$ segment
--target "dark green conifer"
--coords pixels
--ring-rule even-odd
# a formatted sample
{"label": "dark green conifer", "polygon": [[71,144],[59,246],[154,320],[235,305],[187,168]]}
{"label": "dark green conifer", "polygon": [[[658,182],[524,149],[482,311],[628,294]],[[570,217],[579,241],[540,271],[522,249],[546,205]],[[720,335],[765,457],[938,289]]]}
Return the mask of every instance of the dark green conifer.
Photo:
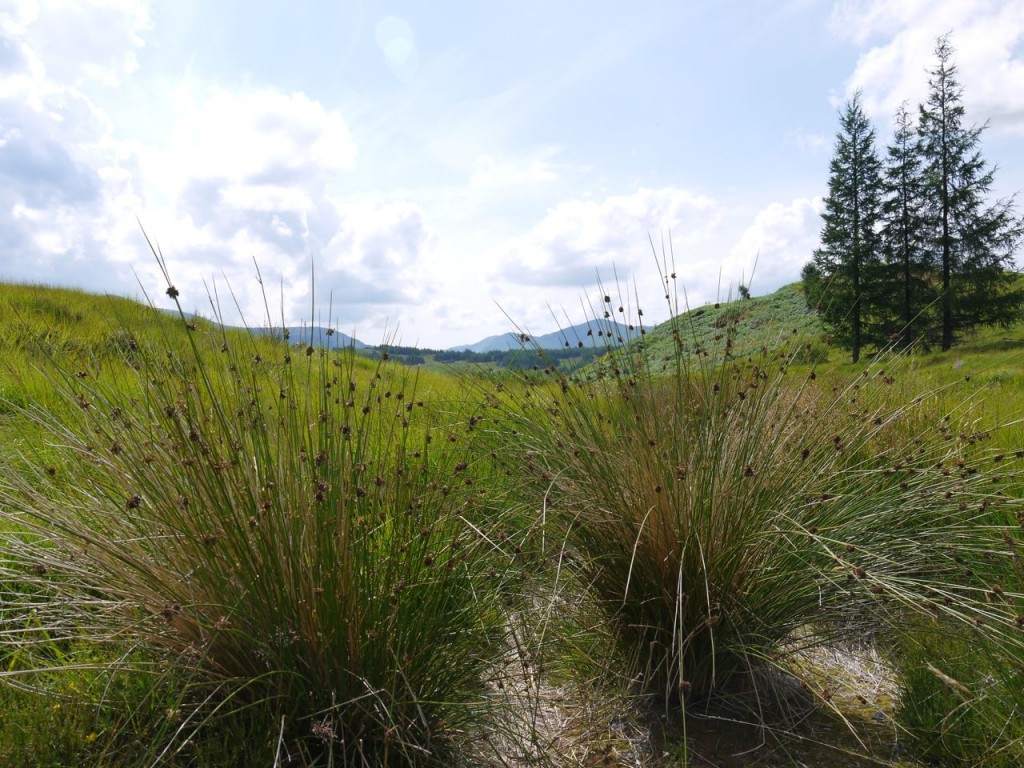
{"label": "dark green conifer", "polygon": [[889,333],[900,346],[923,340],[926,345],[935,341],[937,325],[935,321],[934,303],[938,295],[935,278],[937,271],[925,238],[927,227],[923,169],[917,130],[905,101],[895,113],[893,138],[887,149],[883,173],[882,229],[882,251],[886,266],[886,281],[890,287],[881,297]]}
{"label": "dark green conifer", "polygon": [[986,199],[993,183],[994,171],[981,159],[979,137],[986,126],[965,128],[961,88],[948,37],[940,37],[934,50],[939,63],[930,73],[928,101],[920,107],[919,128],[920,150],[924,175],[924,198],[927,202],[925,240],[938,269],[941,349],[948,350],[963,333],[981,325],[1008,324],[1019,319],[1024,296],[1013,268],[1013,256],[1024,232],[1024,223],[1015,215],[1012,197],[989,205]]}
{"label": "dark green conifer", "polygon": [[881,286],[881,269],[879,224],[881,209],[881,164],[875,148],[875,133],[862,108],[861,95],[858,91],[840,114],[840,126],[831,163],[820,246],[804,271],[805,289],[809,303],[819,309],[835,340],[851,349],[854,363],[858,360],[865,343],[877,343],[880,331],[872,316]]}

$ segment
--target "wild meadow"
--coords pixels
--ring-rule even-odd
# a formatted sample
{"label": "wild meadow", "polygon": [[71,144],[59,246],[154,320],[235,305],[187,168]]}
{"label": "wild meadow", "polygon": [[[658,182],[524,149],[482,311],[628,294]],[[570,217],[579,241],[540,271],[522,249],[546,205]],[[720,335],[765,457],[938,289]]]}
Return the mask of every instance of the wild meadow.
{"label": "wild meadow", "polygon": [[[1024,327],[990,331],[947,353],[881,351],[855,366],[838,362],[794,290],[690,310],[676,303],[675,277],[663,270],[671,320],[651,328],[632,317],[629,344],[603,347],[593,366],[567,374],[535,349],[537,365],[520,372],[435,371],[357,355],[352,349],[296,346],[282,334],[258,335],[125,300],[40,287],[0,285],[0,662],[0,765],[209,766],[915,765],[1014,766],[1024,763],[1024,536]],[[611,290],[591,311],[598,322],[626,303]]]}

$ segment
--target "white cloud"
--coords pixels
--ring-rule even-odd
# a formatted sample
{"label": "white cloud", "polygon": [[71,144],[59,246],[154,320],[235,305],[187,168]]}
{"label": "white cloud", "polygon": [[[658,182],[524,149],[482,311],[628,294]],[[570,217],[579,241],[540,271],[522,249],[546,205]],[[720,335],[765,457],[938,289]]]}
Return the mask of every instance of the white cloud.
{"label": "white cloud", "polygon": [[828,148],[831,142],[831,138],[825,134],[819,133],[812,133],[800,130],[794,132],[790,135],[790,139],[801,151],[813,154],[817,154]]}
{"label": "white cloud", "polygon": [[[381,325],[399,302],[415,301],[421,286],[414,276],[431,237],[420,210],[400,201],[345,203],[331,192],[356,164],[357,150],[344,117],[304,93],[283,93],[270,87],[235,89],[184,82],[165,96],[174,106],[161,115],[168,123],[150,142],[115,140],[108,116],[89,98],[90,88],[132,77],[146,24],[145,5],[127,0],[98,0],[93,5],[23,2],[0,11],[0,123],[0,246],[9,256],[3,264],[3,278],[80,286],[99,291],[137,294],[133,268],[151,297],[163,303],[163,281],[136,223],[137,216],[168,259],[171,275],[188,309],[210,312],[207,289],[219,283],[221,304],[228,320],[238,322],[234,300],[250,323],[263,321],[263,289],[289,322],[320,313],[325,321],[364,318]],[[318,264],[317,306],[311,307],[310,258]],[[88,40],[73,41],[75,27],[97,33]],[[258,284],[253,259],[259,263],[265,285]],[[337,301],[329,311],[328,296],[334,291]],[[235,295],[230,299],[223,283],[226,279]]]}
{"label": "white cloud", "polygon": [[[388,297],[390,303],[416,298],[422,285],[415,275],[432,237],[422,211],[416,204],[404,202],[379,203],[375,202],[343,203],[337,207],[339,222],[336,233],[325,248],[324,265],[329,272],[372,288],[370,293],[379,297]],[[346,299],[351,303],[370,304],[376,302],[366,295],[361,296],[347,290]]]}
{"label": "white cloud", "polygon": [[[892,36],[909,26],[919,26],[931,14],[941,26],[946,23],[945,15],[959,8],[971,8],[967,3],[944,3],[931,0],[839,0],[833,7],[831,26],[836,33],[848,38],[860,45],[865,45],[875,36]],[[933,14],[927,12],[933,8]]]}
{"label": "white cloud", "polygon": [[754,293],[768,293],[782,285],[799,279],[801,269],[810,259],[820,240],[822,200],[818,198],[799,198],[786,203],[774,202],[759,211],[731,250],[723,265],[723,270],[730,274],[742,273],[749,281],[752,272]]}
{"label": "white cloud", "polygon": [[648,237],[660,238],[661,234],[671,232],[678,246],[685,248],[706,239],[719,222],[722,212],[719,204],[709,197],[674,187],[660,189],[642,188],[631,194],[612,196],[601,201],[573,200],[560,203],[548,211],[545,217],[526,234],[514,239],[504,247],[498,260],[502,265],[500,278],[513,284],[530,285],[579,286],[592,283],[595,271],[609,272],[613,266],[628,279],[638,265],[648,262],[652,255]]}
{"label": "white cloud", "polygon": [[471,186],[486,188],[503,188],[516,186],[540,184],[559,178],[545,158],[555,153],[555,150],[547,150],[542,158],[528,159],[496,159],[490,154],[479,155],[473,163],[473,169],[469,182]]}
{"label": "white cloud", "polygon": [[47,76],[56,82],[76,87],[90,80],[113,84],[137,68],[136,50],[144,45],[142,34],[150,24],[147,3],[142,0],[44,0],[14,0],[13,6],[0,13],[0,31],[21,38],[45,66]]}
{"label": "white cloud", "polygon": [[[191,96],[191,105],[171,128],[167,144],[143,149],[142,173],[148,189],[160,191],[153,199],[151,229],[165,233],[165,246],[193,294],[200,293],[201,279],[223,272],[238,296],[244,316],[260,318],[263,313],[262,289],[254,279],[253,258],[259,264],[276,302],[283,293],[284,313],[289,322],[319,314],[324,322],[352,323],[362,319],[376,334],[401,302],[415,301],[417,283],[406,274],[415,268],[430,237],[421,210],[402,200],[347,202],[332,193],[356,162],[357,150],[343,116],[302,93],[285,94],[269,89],[239,91],[211,88]],[[316,269],[316,307],[310,307],[312,285],[309,275],[311,257]]]}
{"label": "white cloud", "polygon": [[598,278],[612,291],[622,291],[631,307],[643,306],[646,320],[667,316],[664,293],[650,239],[660,255],[662,239],[671,238],[680,277],[703,297],[713,298],[718,277],[716,238],[721,237],[721,226],[727,212],[717,201],[706,195],[676,187],[639,188],[631,193],[592,199],[567,199],[549,208],[545,215],[529,228],[497,245],[487,245],[477,257],[464,260],[460,273],[446,276],[437,298],[427,297],[432,316],[443,318],[453,340],[472,341],[483,336],[510,330],[512,320],[502,320],[502,312],[522,327],[538,332],[551,330],[557,321],[551,316],[553,307],[561,324],[580,322],[585,318],[580,301],[595,302]]}
{"label": "white cloud", "polygon": [[[555,323],[547,304],[556,308],[560,323],[583,321],[582,298],[600,307],[601,299],[593,292],[598,272],[607,290],[624,293],[632,304],[644,307],[645,320],[662,321],[669,313],[649,237],[653,238],[659,262],[663,248],[675,257],[666,270],[676,272],[680,300],[693,307],[727,298],[742,281],[758,295],[799,279],[801,270],[819,244],[821,198],[804,197],[766,205],[749,218],[709,197],[673,187],[659,189],[642,188],[631,194],[612,196],[598,202],[566,201],[556,206],[528,232],[510,241],[492,257],[502,266],[493,269],[494,300],[522,326],[535,331],[549,331]],[[458,306],[452,306],[452,318],[459,318]],[[736,230],[742,232],[738,239],[728,240]],[[568,319],[560,314],[564,306]]]}
{"label": "white cloud", "polygon": [[[153,154],[165,157],[159,170],[162,178],[170,178],[180,186],[183,179],[198,180],[219,179],[237,187],[286,187],[310,182],[324,185],[334,173],[350,168],[355,161],[356,149],[345,121],[337,111],[328,111],[321,104],[302,93],[284,94],[268,88],[239,92],[211,86],[206,92],[194,97],[186,112],[175,121],[168,143]],[[154,156],[150,163],[155,166],[162,163]]]}
{"label": "white cloud", "polygon": [[876,40],[875,45],[862,54],[846,86],[844,100],[857,89],[864,90],[866,110],[877,117],[888,120],[905,98],[915,104],[925,100],[929,72],[935,65],[934,50],[937,37],[950,32],[969,121],[981,123],[990,119],[994,130],[1024,132],[1024,60],[1019,45],[1024,36],[1024,0],[851,0],[841,0],[834,7],[831,25],[835,33],[862,46]]}
{"label": "white cloud", "polygon": [[134,277],[103,268],[105,263],[125,259],[123,233],[135,230],[133,217],[123,206],[138,207],[130,175],[123,169],[121,152],[110,140],[110,123],[88,96],[82,84],[89,82],[113,83],[133,70],[135,50],[142,44],[139,32],[149,23],[144,4],[134,2],[40,3],[22,1],[7,5],[0,13],[0,124],[5,126],[0,154],[0,243],[7,255],[4,278],[77,285],[95,290],[131,292]]}

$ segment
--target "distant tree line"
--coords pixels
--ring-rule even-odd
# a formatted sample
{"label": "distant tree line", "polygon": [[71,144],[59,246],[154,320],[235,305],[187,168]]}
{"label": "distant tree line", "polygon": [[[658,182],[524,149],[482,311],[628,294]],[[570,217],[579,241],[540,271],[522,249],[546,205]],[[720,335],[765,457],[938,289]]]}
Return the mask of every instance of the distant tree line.
{"label": "distant tree line", "polygon": [[386,353],[387,358],[411,366],[422,365],[427,362],[427,356],[437,354],[438,350],[420,349],[415,347],[395,346],[388,346],[384,347],[365,347],[357,352],[362,355],[374,359],[378,359]]}
{"label": "distant tree line", "polygon": [[986,325],[1007,325],[1021,318],[1024,291],[1012,259],[1024,233],[1024,222],[1014,214],[1014,198],[987,202],[995,173],[980,156],[980,136],[986,126],[965,127],[961,88],[948,36],[940,37],[936,45],[937,65],[930,73],[927,103],[919,105],[916,123],[904,102],[895,114],[893,135],[883,160],[877,154],[874,130],[864,112],[861,93],[857,91],[841,113],[824,206],[821,243],[802,273],[808,305],[818,308],[835,341],[851,349],[854,363],[865,346],[906,345],[917,342],[947,350],[973,329]]}
{"label": "distant tree line", "polygon": [[437,362],[449,364],[460,362],[492,365],[503,368],[526,370],[536,367],[542,369],[553,363],[564,370],[571,370],[590,363],[599,355],[606,351],[603,347],[599,348],[590,347],[543,350],[542,355],[527,345],[522,348],[476,352],[468,350],[443,350],[421,349],[413,347],[390,346],[385,348],[369,348],[359,351],[365,356],[377,358],[386,351],[389,359],[408,365],[423,365],[431,359]]}

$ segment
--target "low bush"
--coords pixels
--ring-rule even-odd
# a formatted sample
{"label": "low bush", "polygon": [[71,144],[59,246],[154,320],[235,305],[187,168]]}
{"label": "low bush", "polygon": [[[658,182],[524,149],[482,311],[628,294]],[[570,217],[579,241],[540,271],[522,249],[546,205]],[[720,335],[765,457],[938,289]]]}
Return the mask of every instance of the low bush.
{"label": "low bush", "polygon": [[[796,350],[781,346],[741,360],[730,360],[736,328],[726,327],[717,346],[702,346],[681,322],[673,327],[676,349],[671,376],[653,372],[641,342],[622,350],[608,349],[596,383],[578,383],[549,367],[550,386],[526,384],[509,415],[522,477],[548,495],[552,539],[564,540],[618,636],[623,653],[633,658],[641,687],[673,707],[764,678],[748,674],[766,663],[788,668],[785,655],[797,646],[788,640],[835,645],[897,631],[908,615],[933,611],[933,594],[945,594],[953,605],[947,612],[958,621],[986,620],[1008,631],[1016,627],[1012,610],[995,610],[984,597],[991,575],[979,566],[970,580],[962,581],[964,555],[990,549],[1000,536],[990,510],[1009,501],[983,470],[992,451],[976,441],[956,439],[941,423],[921,428],[920,400],[891,402],[892,385],[905,369],[904,358],[883,355],[844,382],[823,386],[814,374],[789,370]],[[1006,473],[1020,477],[1019,461]]]}
{"label": "low bush", "polygon": [[328,758],[347,765],[447,765],[452,739],[486,714],[485,682],[503,632],[500,586],[515,555],[485,533],[481,520],[502,521],[482,509],[493,502],[474,483],[472,413],[458,402],[432,402],[418,389],[416,375],[383,359],[371,364],[348,351],[301,349],[253,337],[188,327],[184,316],[179,333],[188,334],[191,353],[157,356],[151,345],[129,344],[124,374],[135,383],[127,389],[103,384],[114,379],[86,371],[61,383],[76,412],[65,424],[35,413],[66,457],[62,465],[29,462],[5,484],[0,501],[5,557],[0,569],[5,591],[33,591],[31,631],[0,634],[6,656],[19,655],[14,671],[27,681],[44,669],[75,669],[76,662],[46,656],[53,643],[89,637],[94,644],[131,650],[131,661],[108,661],[124,674],[158,675],[175,693],[174,718],[150,757],[188,761],[210,732],[248,734],[247,755],[270,765],[284,753],[311,763]]}

